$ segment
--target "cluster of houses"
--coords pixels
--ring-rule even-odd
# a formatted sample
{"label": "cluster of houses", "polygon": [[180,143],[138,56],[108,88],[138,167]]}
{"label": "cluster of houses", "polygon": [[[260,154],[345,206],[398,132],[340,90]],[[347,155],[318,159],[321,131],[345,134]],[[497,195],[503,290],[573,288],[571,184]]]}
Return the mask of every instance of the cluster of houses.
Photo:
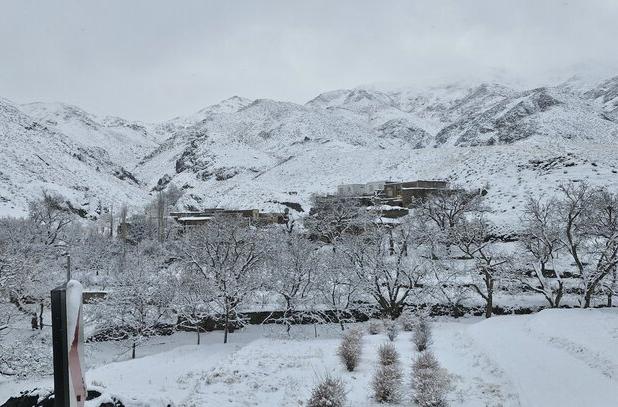
{"label": "cluster of houses", "polygon": [[416,200],[421,199],[441,191],[445,191],[449,190],[449,185],[447,181],[435,180],[418,180],[414,181],[404,181],[400,182],[390,181],[376,181],[363,184],[342,184],[337,187],[337,195],[341,197],[364,199],[370,199],[374,202],[393,207],[408,208],[413,205]]}
{"label": "cluster of houses", "polygon": [[447,181],[437,180],[417,180],[413,181],[375,181],[362,184],[342,184],[337,187],[337,194],[333,197],[353,201],[370,209],[378,210],[383,218],[397,218],[408,215],[409,209],[417,202],[422,199],[442,191],[452,191]]}
{"label": "cluster of houses", "polygon": [[[354,184],[343,184],[338,186],[336,196],[331,195],[322,197],[320,199],[331,199],[335,197],[347,199],[358,202],[369,207],[379,208],[383,216],[389,218],[397,218],[408,214],[408,210],[416,200],[421,199],[441,191],[449,190],[448,182],[437,180],[397,181],[378,181]],[[216,216],[240,217],[246,219],[254,225],[287,224],[290,220],[288,207],[283,213],[261,212],[257,209],[240,209],[236,210],[219,208],[210,208],[199,211],[177,212],[172,212],[168,215],[182,226],[193,226],[206,224]]]}
{"label": "cluster of houses", "polygon": [[289,211],[287,208],[283,213],[261,212],[257,209],[245,209],[235,210],[219,208],[209,208],[201,211],[179,212],[170,212],[169,216],[182,226],[188,226],[203,225],[207,223],[216,216],[221,216],[238,217],[243,218],[255,225],[282,224],[288,223],[289,219]]}

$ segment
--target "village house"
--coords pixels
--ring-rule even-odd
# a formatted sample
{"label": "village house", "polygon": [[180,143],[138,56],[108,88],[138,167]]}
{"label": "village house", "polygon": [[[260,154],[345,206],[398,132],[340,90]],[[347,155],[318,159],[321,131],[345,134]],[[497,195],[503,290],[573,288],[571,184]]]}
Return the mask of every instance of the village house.
{"label": "village house", "polygon": [[342,184],[337,187],[337,195],[342,196],[365,196],[374,195],[377,193],[381,192],[384,188],[386,181],[375,181],[362,184]]}
{"label": "village house", "polygon": [[437,180],[418,180],[416,181],[397,182],[391,181],[381,181],[369,182],[365,184],[343,184],[338,186],[337,191],[338,196],[365,200],[375,205],[374,208],[383,207],[389,209],[384,211],[392,218],[403,216],[408,213],[408,208],[413,205],[415,200],[421,199],[441,191],[448,190],[449,186],[447,181]]}
{"label": "village house", "polygon": [[211,221],[215,216],[224,217],[228,216],[233,217],[239,217],[248,220],[250,223],[261,226],[271,224],[285,224],[289,219],[288,211],[281,213],[273,213],[261,212],[257,209],[241,209],[237,210],[218,208],[209,208],[201,211],[177,212],[170,212],[170,217],[183,226],[195,226],[204,225]]}

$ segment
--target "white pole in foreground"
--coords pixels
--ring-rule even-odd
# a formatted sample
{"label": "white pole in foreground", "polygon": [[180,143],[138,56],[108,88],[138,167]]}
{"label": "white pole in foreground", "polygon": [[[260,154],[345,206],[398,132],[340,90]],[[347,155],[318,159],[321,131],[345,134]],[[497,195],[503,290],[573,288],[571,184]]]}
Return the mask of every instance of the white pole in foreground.
{"label": "white pole in foreground", "polygon": [[[56,407],[84,407],[87,395],[84,375],[83,346],[82,299],[82,286],[78,281],[70,279],[67,283],[51,291],[52,314],[53,352],[54,380],[54,398]],[[70,277],[70,260],[67,269],[67,277]]]}

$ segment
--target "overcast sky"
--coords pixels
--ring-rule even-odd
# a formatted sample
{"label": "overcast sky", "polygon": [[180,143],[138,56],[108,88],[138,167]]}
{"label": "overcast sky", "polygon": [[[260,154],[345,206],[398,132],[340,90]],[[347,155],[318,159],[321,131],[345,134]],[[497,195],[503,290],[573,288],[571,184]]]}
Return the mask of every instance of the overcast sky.
{"label": "overcast sky", "polygon": [[445,81],[503,78],[532,86],[576,73],[608,72],[618,76],[618,0],[554,0],[502,1],[497,0],[411,1],[293,1],[158,1],[104,0],[46,1],[4,0],[0,8],[0,96],[17,102],[61,101],[77,105],[98,114],[112,114],[134,119],[157,121],[189,113],[233,95],[304,102],[323,91],[374,83],[422,85]]}

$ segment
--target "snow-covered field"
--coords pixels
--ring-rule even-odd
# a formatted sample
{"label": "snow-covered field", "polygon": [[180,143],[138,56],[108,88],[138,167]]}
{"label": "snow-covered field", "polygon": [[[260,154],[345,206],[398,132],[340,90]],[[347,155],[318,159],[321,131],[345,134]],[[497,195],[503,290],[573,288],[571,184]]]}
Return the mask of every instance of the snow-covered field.
{"label": "snow-covered field", "polygon": [[[357,370],[351,373],[345,370],[335,354],[341,333],[336,326],[319,326],[317,340],[311,326],[295,326],[289,339],[273,326],[251,326],[231,335],[231,343],[223,345],[221,332],[205,334],[201,345],[193,345],[195,335],[185,334],[155,338],[145,347],[138,349],[138,359],[110,362],[123,347],[118,343],[88,344],[89,364],[99,365],[87,371],[87,383],[119,397],[130,406],[226,406],[303,406],[319,378],[327,374],[339,375],[347,385],[349,406],[378,406],[371,398],[371,380],[377,365],[377,347],[388,340],[385,335],[365,335],[361,361]],[[441,319],[433,322],[434,338],[432,349],[441,363],[452,375],[454,386],[448,397],[452,406],[580,406],[609,407],[618,405],[618,309],[573,310],[546,310],[533,315],[494,317],[490,319]],[[411,405],[410,396],[411,363],[416,354],[409,332],[402,332],[395,340],[404,371],[403,399],[400,405]],[[51,386],[51,378],[22,382],[0,381],[0,402],[24,389]]]}

